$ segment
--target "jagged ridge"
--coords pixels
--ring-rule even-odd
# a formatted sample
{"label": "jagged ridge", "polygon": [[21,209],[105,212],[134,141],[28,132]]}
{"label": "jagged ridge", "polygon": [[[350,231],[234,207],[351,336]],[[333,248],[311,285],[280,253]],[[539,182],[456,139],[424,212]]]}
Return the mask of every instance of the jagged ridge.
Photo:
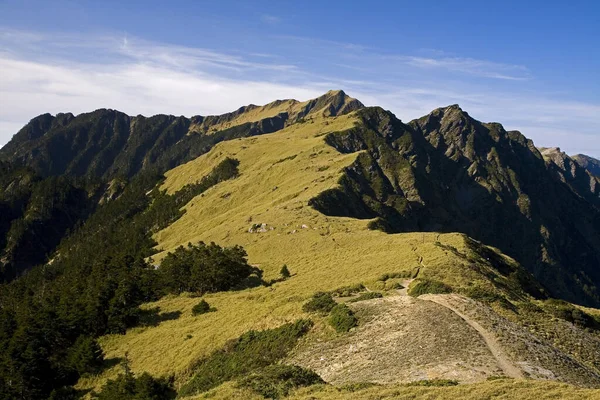
{"label": "jagged ridge", "polygon": [[342,91],[331,91],[318,98],[303,102],[292,100],[278,101],[262,106],[250,105],[221,116],[195,116],[191,118],[177,117],[171,115],[141,116],[132,117],[116,110],[102,109],[76,116],[69,113],[56,115],[44,114],[33,119],[13,137],[11,141],[0,150],[0,159],[30,167],[43,176],[60,175],[112,178],[121,175],[131,177],[144,170],[154,170],[161,173],[199,156],[207,151],[220,141],[274,132],[305,118],[342,115],[363,107],[359,101],[348,96]]}

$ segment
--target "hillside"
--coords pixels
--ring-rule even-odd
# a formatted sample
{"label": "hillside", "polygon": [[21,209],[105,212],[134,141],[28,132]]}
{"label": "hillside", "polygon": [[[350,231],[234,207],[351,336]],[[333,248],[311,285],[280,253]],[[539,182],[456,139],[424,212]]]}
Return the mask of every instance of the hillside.
{"label": "hillside", "polygon": [[[370,220],[326,216],[309,206],[312,198],[337,185],[343,167],[351,165],[360,155],[339,153],[326,143],[326,133],[351,128],[360,121],[357,113],[333,120],[318,119],[290,127],[270,135],[219,144],[209,154],[169,172],[163,187],[172,194],[195,177],[205,175],[222,159],[233,156],[240,161],[240,177],[217,186],[188,203],[185,214],[171,226],[155,235],[159,248],[167,251],[186,241],[214,241],[226,245],[241,244],[248,252],[250,262],[265,270],[265,277],[275,279],[282,264],[286,264],[294,274],[292,278],[268,288],[205,297],[219,311],[199,321],[187,316],[195,299],[182,298],[156,303],[165,313],[183,310],[182,317],[153,329],[133,330],[124,337],[110,337],[103,342],[110,355],[117,357],[128,351],[133,367],[160,375],[172,371],[185,376],[194,359],[201,357],[246,330],[270,328],[303,316],[300,305],[313,293],[362,283],[370,290],[383,290],[391,295],[386,301],[398,305],[391,309],[381,308],[379,299],[356,303],[355,311],[364,325],[349,338],[336,338],[320,327],[290,361],[316,370],[327,382],[339,384],[364,380],[388,384],[416,379],[457,379],[463,382],[477,382],[504,372],[477,332],[459,316],[426,301],[402,300],[393,290],[395,279],[385,282],[377,280],[387,273],[444,281],[456,291],[470,296],[480,288],[497,294],[485,295],[498,305],[506,295],[517,307],[535,300],[523,292],[527,279],[518,284],[518,293],[507,291],[500,281],[516,279],[520,267],[501,256],[474,259],[469,240],[460,235],[419,234],[388,234],[369,229]],[[507,313],[516,323],[490,309],[473,306],[472,312],[486,325],[494,324],[493,337],[522,337],[519,342],[501,340],[519,375],[595,385],[598,375],[597,366],[596,350],[587,349],[591,357],[581,362],[569,351],[542,340],[518,324],[537,325],[543,338],[547,329],[540,322],[544,315],[519,317],[513,312]],[[414,338],[402,354],[392,339],[403,333]],[[146,346],[169,334],[169,346],[162,348]],[[572,343],[564,327],[551,334]],[[392,335],[376,346],[365,338]],[[417,359],[412,351],[425,346],[432,349]],[[347,347],[358,349],[357,360],[348,357]],[[439,340],[449,330],[456,332],[456,338]],[[589,335],[587,342],[598,347],[598,338]],[[474,343],[460,352],[456,343]],[[425,326],[431,335],[419,339]],[[396,325],[383,323],[388,318],[403,329],[398,331]],[[323,342],[322,334],[328,340],[314,348],[311,342]],[[435,315],[436,325],[427,320],[427,315]],[[405,366],[406,360],[414,360],[415,365]],[[164,252],[152,257],[158,262]],[[382,359],[383,354],[390,354],[390,360]],[[388,377],[377,373],[379,367]],[[310,359],[318,354],[316,363]]]}
{"label": "hillside", "polygon": [[[97,146],[91,129],[58,128],[59,122],[29,123],[0,154],[42,175],[97,176],[108,185],[116,172],[132,176],[111,196],[106,196],[74,233],[66,235],[49,262],[7,286],[0,296],[7,322],[0,331],[0,340],[11,350],[0,365],[1,390],[23,390],[26,398],[39,398],[55,389],[52,382],[39,385],[39,376],[51,376],[64,387],[74,386],[88,397],[123,372],[169,378],[181,398],[395,398],[406,396],[429,398],[478,398],[502,395],[508,398],[596,398],[600,387],[600,310],[572,304],[555,297],[591,306],[598,306],[600,243],[599,190],[582,167],[559,165],[518,132],[507,132],[498,124],[481,124],[455,105],[435,110],[429,115],[406,124],[381,108],[368,108],[338,90],[308,102],[277,101],[264,106],[247,106],[224,116],[190,120],[182,140],[203,140],[201,156],[177,155],[174,169],[148,159],[159,139],[147,139],[153,146],[136,148],[144,162],[131,170],[119,161],[103,164],[107,146]],[[246,263],[235,246],[242,246],[254,275],[234,282],[188,292],[187,286],[223,275],[218,269],[199,278],[196,270],[235,261],[237,268]],[[86,160],[79,171],[70,160],[55,170],[34,153],[53,160],[52,143],[86,137],[89,158],[76,155],[72,160]],[[77,364],[76,375],[59,360],[78,360],[82,336],[98,341],[103,354],[100,367],[92,371]],[[202,241],[230,248],[205,250],[179,246]],[[330,296],[328,308],[312,310],[305,305]],[[146,175],[142,164],[164,172],[164,179]],[[15,373],[20,365],[44,365],[32,372]],[[210,304],[203,314],[193,313],[201,298]],[[19,351],[38,341],[44,351]],[[104,127],[105,139],[120,136]],[[121,146],[114,161],[126,151]]]}
{"label": "hillside", "polygon": [[[140,175],[161,174],[208,151],[221,141],[270,133],[314,115],[342,115],[362,107],[361,103],[340,91],[331,91],[318,98],[302,102],[291,100],[278,101],[262,106],[249,105],[234,112],[218,116],[195,116],[191,118],[158,115],[147,118],[142,116],[132,117],[118,111],[102,109],[76,116],[71,114],[41,115],[33,119],[15,135],[9,143],[0,150],[0,161],[5,165],[0,170],[0,180],[6,189],[0,195],[0,210],[5,210],[0,216],[0,281],[9,281],[34,266],[46,261],[66,233],[81,223],[94,212],[99,202],[119,196],[128,181]],[[64,195],[72,197],[47,204],[42,213],[34,210],[30,197],[44,202],[34,188],[39,186],[48,198],[49,190],[66,191]],[[59,176],[60,187],[50,178]]]}

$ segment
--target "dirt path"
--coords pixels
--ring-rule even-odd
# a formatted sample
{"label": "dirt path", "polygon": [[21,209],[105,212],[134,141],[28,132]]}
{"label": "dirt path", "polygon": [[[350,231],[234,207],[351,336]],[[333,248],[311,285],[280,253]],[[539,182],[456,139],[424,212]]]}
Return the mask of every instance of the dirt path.
{"label": "dirt path", "polygon": [[408,296],[408,288],[410,284],[414,279],[406,279],[400,282],[403,288],[397,290],[398,293],[403,296]]}
{"label": "dirt path", "polygon": [[507,376],[511,378],[524,378],[522,371],[514,365],[502,348],[494,335],[481,326],[480,324],[462,313],[458,310],[449,302],[447,297],[443,295],[435,295],[428,294],[419,296],[419,299],[430,301],[445,307],[452,311],[478,332],[484,340],[490,351],[497,361],[499,366],[505,374]]}

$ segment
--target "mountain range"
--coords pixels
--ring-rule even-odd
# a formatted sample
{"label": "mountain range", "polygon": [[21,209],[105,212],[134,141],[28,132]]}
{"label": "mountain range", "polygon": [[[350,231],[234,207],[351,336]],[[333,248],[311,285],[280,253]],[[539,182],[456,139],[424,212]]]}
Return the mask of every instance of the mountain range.
{"label": "mountain range", "polygon": [[[500,123],[481,123],[455,104],[406,123],[381,107],[367,107],[338,89],[310,101],[278,100],[263,106],[250,105],[220,116],[131,116],[107,108],[84,114],[43,114],[31,120],[0,151],[0,257],[3,287],[0,298],[6,326],[0,331],[0,342],[11,349],[0,368],[0,394],[39,399],[62,390],[105,390],[121,366],[105,362],[111,359],[126,362],[126,370],[171,378],[172,386],[183,398],[209,391],[218,398],[291,396],[321,398],[382,396],[387,389],[413,395],[418,381],[445,396],[503,389],[520,399],[553,387],[550,380],[576,385],[560,387],[565,395],[595,396],[597,391],[576,388],[600,386],[600,161],[584,155],[569,156],[556,148],[538,148],[519,131],[506,131]],[[212,242],[227,249],[242,249],[248,269],[243,281],[209,285],[189,270],[219,264],[242,253],[201,247]],[[83,352],[80,336],[97,342],[105,361],[93,374],[62,363]],[[239,369],[268,336],[283,334],[290,347],[265,365],[257,361],[245,370]],[[191,315],[199,294],[215,309],[203,315]],[[39,344],[32,359],[23,358],[24,340]],[[522,388],[506,388],[510,379],[532,379]],[[33,321],[55,319],[49,333]],[[301,320],[311,320],[301,328],[284,328]],[[313,377],[310,386],[294,374]],[[301,370],[280,372],[283,364]],[[200,282],[202,289],[194,290],[190,282]],[[183,268],[174,260],[188,260]]]}

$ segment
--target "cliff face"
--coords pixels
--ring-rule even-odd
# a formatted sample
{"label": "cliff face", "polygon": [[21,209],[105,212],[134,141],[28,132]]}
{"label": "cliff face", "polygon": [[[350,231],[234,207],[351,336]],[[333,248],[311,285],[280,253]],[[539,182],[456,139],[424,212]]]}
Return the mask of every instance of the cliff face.
{"label": "cliff face", "polygon": [[589,304],[599,304],[600,298],[600,198],[597,180],[569,158],[545,159],[529,140],[517,131],[508,132],[499,124],[477,122],[457,106],[435,109],[431,114],[404,125],[390,113],[376,107],[360,111],[362,123],[354,129],[329,135],[326,141],[341,152],[365,151],[351,167],[347,168],[338,188],[327,191],[313,199],[312,206],[326,214],[364,218],[378,218],[371,227],[391,232],[428,231],[445,232],[458,231],[497,247],[518,260],[538,278],[554,295]]}

